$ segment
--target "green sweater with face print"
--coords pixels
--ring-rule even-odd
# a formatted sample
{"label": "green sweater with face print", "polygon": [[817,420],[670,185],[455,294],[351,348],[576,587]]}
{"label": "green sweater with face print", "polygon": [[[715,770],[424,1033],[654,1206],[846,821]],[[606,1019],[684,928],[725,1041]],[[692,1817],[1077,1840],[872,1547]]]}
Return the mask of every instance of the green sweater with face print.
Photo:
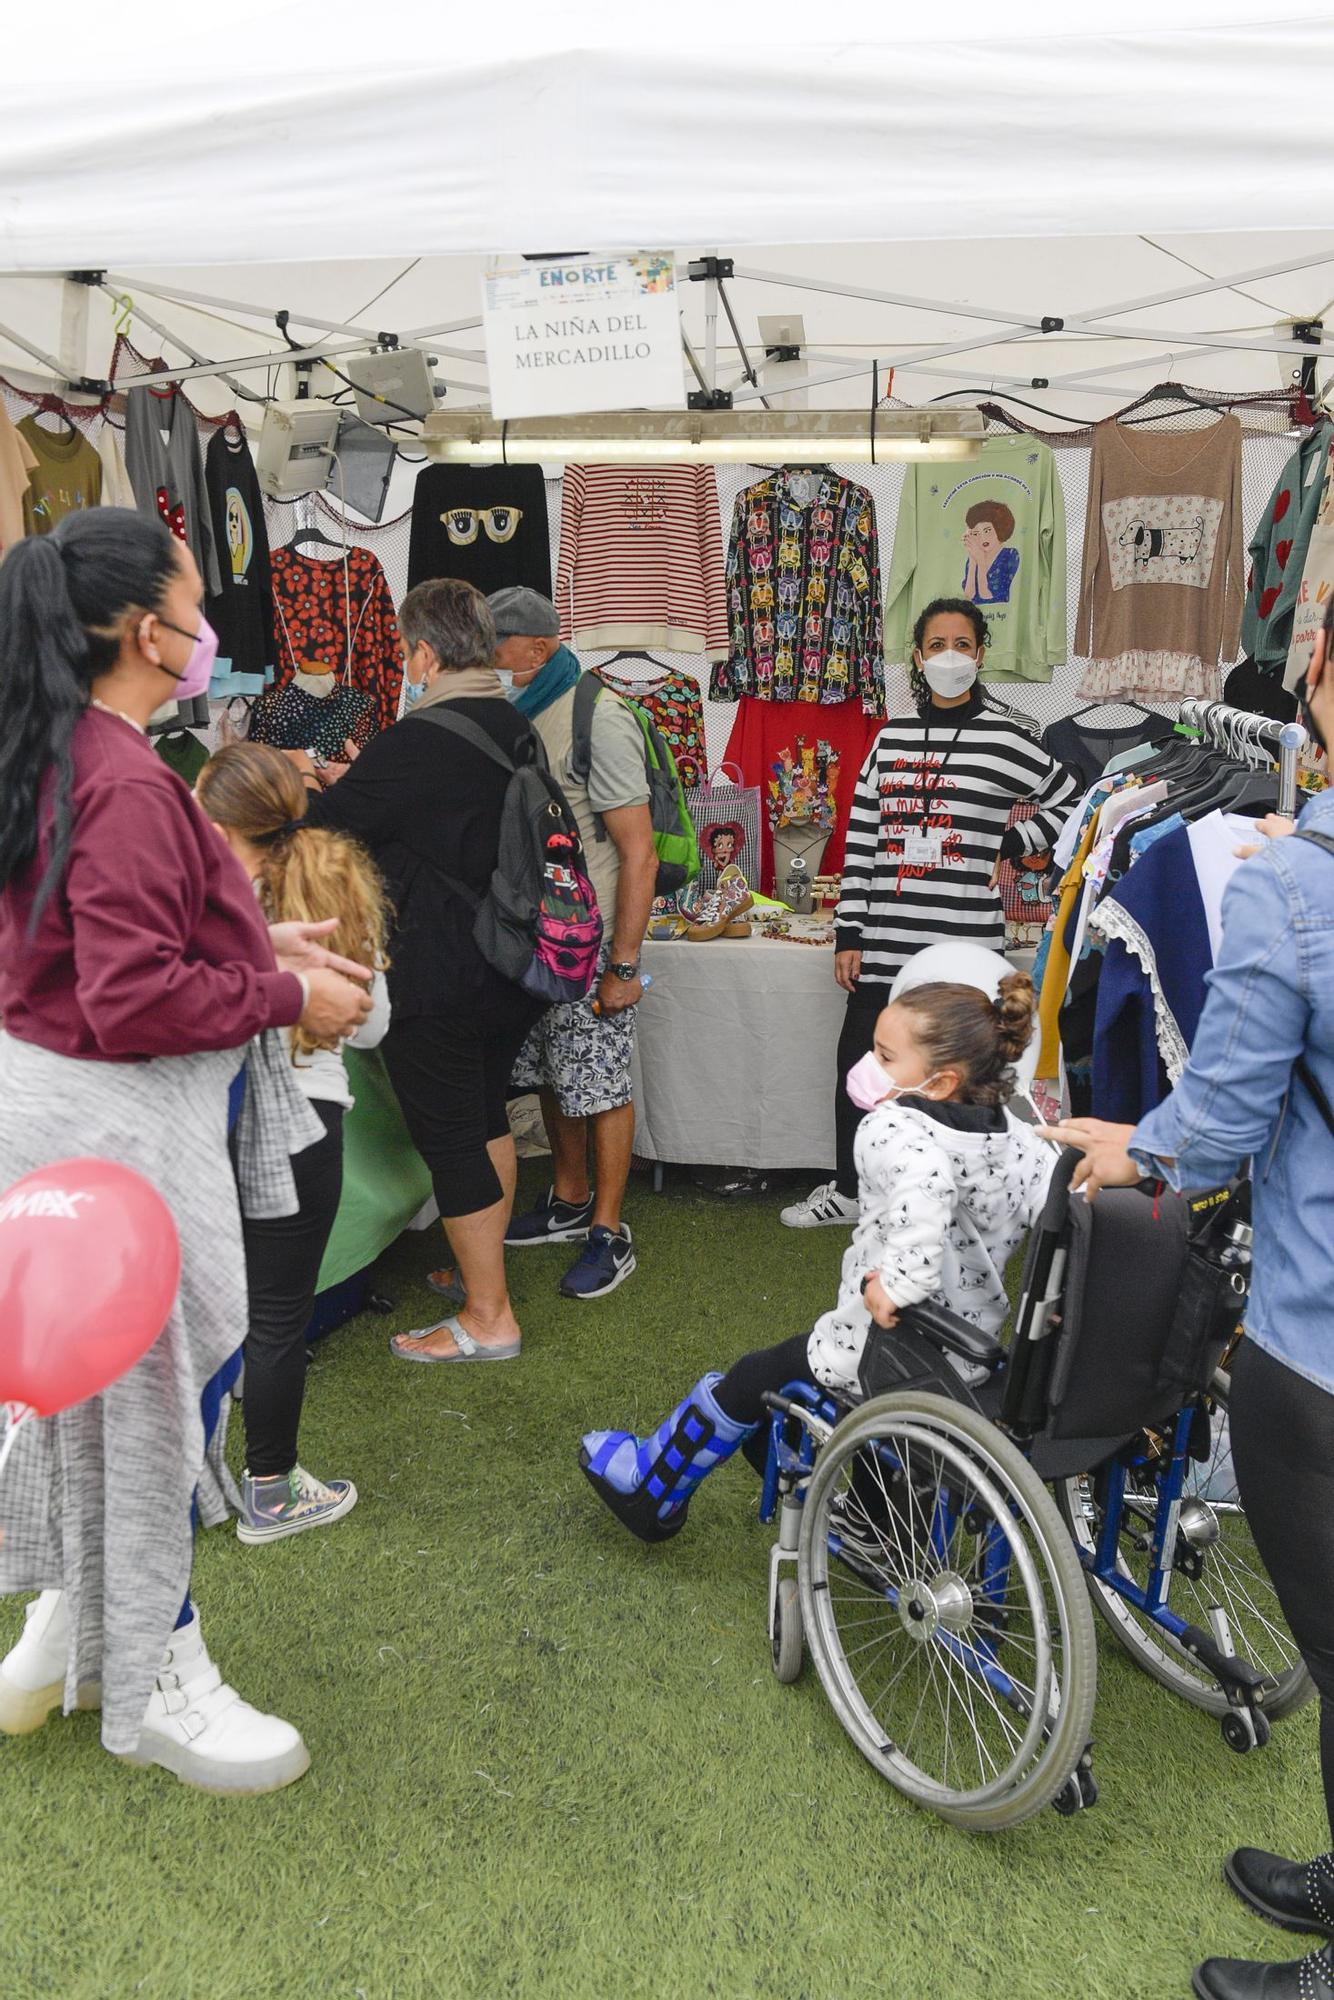
{"label": "green sweater with face print", "polygon": [[1066,593],[1066,533],[1064,499],[1051,448],[1030,435],[986,439],[976,460],[908,466],[896,529],[886,597],[885,659],[896,664],[908,664],[914,620],[934,598],[962,598],[976,604],[987,619],[991,634],[982,678],[997,681],[1046,681],[1067,656]]}

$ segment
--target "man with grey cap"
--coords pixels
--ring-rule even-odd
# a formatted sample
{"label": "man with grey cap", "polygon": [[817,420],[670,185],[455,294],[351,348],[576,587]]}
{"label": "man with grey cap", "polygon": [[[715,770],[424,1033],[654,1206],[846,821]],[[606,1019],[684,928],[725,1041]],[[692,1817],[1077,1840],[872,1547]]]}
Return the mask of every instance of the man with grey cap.
{"label": "man with grey cap", "polygon": [[599,1298],[617,1287],[636,1268],[632,1238],[621,1212],[632,1157],[634,1117],[631,1069],[637,1003],[642,995],[638,961],[654,895],[658,863],[653,838],[643,732],[634,715],[614,692],[603,687],[593,708],[588,773],[583,781],[570,774],[575,689],[582,671],[576,656],[559,640],[559,619],[552,602],[529,588],[511,587],[489,597],[497,635],[495,664],[512,702],[536,728],[578,824],[605,928],[596,1014],[588,1001],[549,1009],[533,1030],[514,1069],[513,1089],[539,1091],[554,1163],[553,1184],[542,1201],[510,1224],[506,1247],[580,1243],[583,1251],[560,1283],[561,1295],[578,1299]]}

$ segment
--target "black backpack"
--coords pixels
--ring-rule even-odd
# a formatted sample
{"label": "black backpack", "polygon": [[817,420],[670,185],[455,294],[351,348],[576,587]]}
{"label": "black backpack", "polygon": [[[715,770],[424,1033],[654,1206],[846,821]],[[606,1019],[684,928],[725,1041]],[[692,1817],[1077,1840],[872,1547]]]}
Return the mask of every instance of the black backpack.
{"label": "black backpack", "polygon": [[510,778],[503,805],[497,865],[486,893],[481,896],[454,877],[441,875],[449,887],[475,911],[474,937],[483,958],[492,968],[536,998],[553,1005],[582,1001],[594,985],[603,931],[596,895],[588,878],[577,824],[559,785],[549,772],[538,736],[530,735],[527,761],[517,765],[480,725],[439,705],[417,711],[411,719],[434,723],[467,743],[506,772]]}

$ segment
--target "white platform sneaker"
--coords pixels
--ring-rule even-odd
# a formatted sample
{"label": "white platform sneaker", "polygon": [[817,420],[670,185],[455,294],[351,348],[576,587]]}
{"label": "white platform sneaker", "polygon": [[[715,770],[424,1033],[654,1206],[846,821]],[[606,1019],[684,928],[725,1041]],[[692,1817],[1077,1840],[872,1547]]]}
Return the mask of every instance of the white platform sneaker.
{"label": "white platform sneaker", "polygon": [[[17,1643],[0,1663],[0,1733],[19,1735],[37,1730],[51,1712],[62,1705],[68,1660],[70,1635],[67,1601],[63,1590],[46,1590],[24,1608],[24,1630]],[[77,1707],[92,1710],[100,1707],[100,1688],[95,1681],[80,1686]]]}
{"label": "white platform sneaker", "polygon": [[278,1790],[300,1778],[309,1767],[310,1755],[298,1731],[287,1722],[255,1710],[222,1680],[205,1647],[197,1611],[193,1611],[189,1623],[174,1631],[166,1649],[136,1750],[124,1754],[126,1761],[139,1766],[161,1765],[189,1785],[213,1793],[258,1794]]}

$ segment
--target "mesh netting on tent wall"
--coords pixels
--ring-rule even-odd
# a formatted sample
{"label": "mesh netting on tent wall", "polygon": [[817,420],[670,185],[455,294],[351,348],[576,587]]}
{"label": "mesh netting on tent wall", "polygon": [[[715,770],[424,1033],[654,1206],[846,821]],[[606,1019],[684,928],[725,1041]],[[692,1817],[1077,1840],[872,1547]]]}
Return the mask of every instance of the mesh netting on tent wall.
{"label": "mesh netting on tent wall", "polygon": [[[1248,542],[1294,445],[1291,402],[1284,394],[1226,397],[1174,386],[1154,391],[1118,414],[1129,423],[1157,429],[1201,428],[1215,421],[1224,402],[1240,417],[1243,428],[1243,540]],[[983,403],[989,432],[1028,431],[1053,447],[1065,498],[1068,548],[1068,642],[1072,649],[1080,574],[1092,428],[1043,429],[1037,413]],[[417,467],[403,462],[396,470],[389,506],[403,509],[376,525],[347,514],[348,542],[369,548],[380,560],[397,603],[407,589],[411,486]],[[998,691],[1007,703],[1032,715],[1041,727],[1083,705],[1077,692],[1085,664],[1071,653],[1047,684],[1007,683]],[[882,580],[888,573],[905,470],[902,464],[834,468],[869,489],[875,502]],[[344,516],[325,494],[292,502],[265,504],[271,545],[284,546],[300,526],[316,523],[341,541]],[[657,652],[654,659],[697,677],[703,691],[708,756],[713,767],[721,760],[736,716],[735,706],[707,700],[708,664],[698,656]],[[765,467],[723,465],[716,469],[725,548],[736,495],[765,474]],[[891,714],[908,707],[907,678],[901,666],[887,670],[887,704]],[[546,480],[555,575],[559,531],[561,483],[559,476]],[[14,420],[32,410],[40,399],[0,382],[7,409]],[[112,373],[148,365],[123,339],[117,343]],[[71,406],[80,426],[96,442],[103,422],[116,421],[94,408],[85,416]],[[198,414],[203,444],[220,421]],[[588,653],[585,664],[596,665],[611,655]],[[902,409],[910,406],[893,398],[881,407]],[[624,677],[633,684],[637,670],[628,663]]]}

